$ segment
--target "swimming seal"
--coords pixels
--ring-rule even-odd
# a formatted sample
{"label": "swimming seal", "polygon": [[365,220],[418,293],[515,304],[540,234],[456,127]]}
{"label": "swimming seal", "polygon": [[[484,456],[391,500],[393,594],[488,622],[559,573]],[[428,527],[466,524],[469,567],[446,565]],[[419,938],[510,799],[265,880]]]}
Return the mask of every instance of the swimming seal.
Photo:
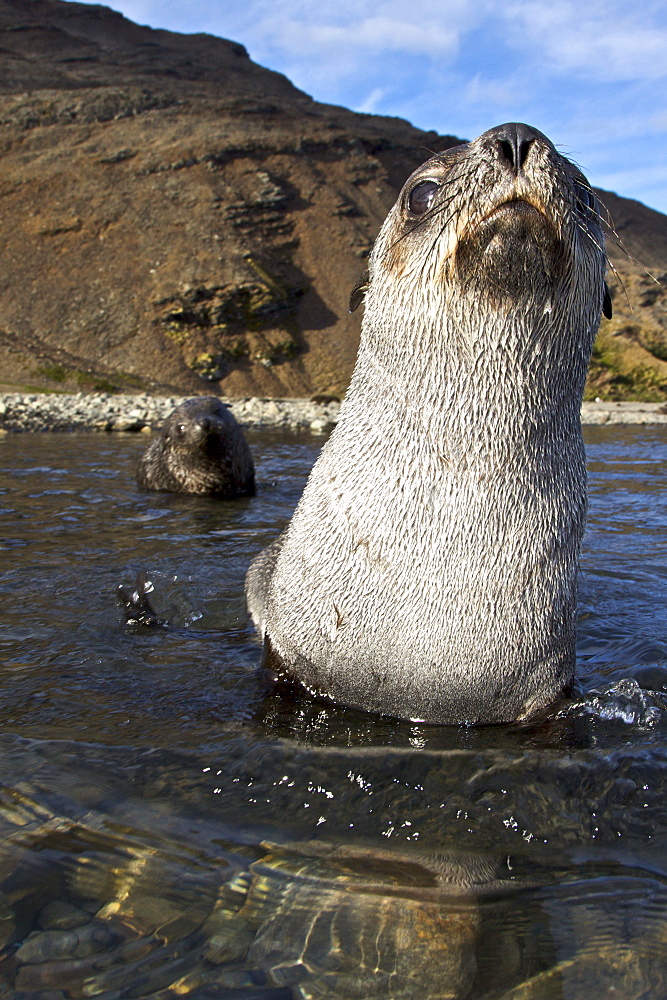
{"label": "swimming seal", "polygon": [[365,312],[357,361],[337,425],[314,467],[286,532],[253,562],[246,578],[249,610],[264,642],[264,664],[318,693],[355,707],[411,719],[442,723],[501,723],[531,716],[569,688],[574,675],[577,565],[587,506],[585,458],[580,420],[584,381],[605,295],[605,255],[596,199],[586,179],[539,130],[511,122],[431,158],[411,175],[383,225],[371,254],[368,278],[357,285],[356,297],[365,292]]}
{"label": "swimming seal", "polygon": [[186,401],[175,408],[167,418],[160,432],[141,458],[137,473],[137,484],[144,489],[217,496],[227,498],[254,494],[255,488],[253,459],[241,428],[227,407],[217,397],[197,397]]}

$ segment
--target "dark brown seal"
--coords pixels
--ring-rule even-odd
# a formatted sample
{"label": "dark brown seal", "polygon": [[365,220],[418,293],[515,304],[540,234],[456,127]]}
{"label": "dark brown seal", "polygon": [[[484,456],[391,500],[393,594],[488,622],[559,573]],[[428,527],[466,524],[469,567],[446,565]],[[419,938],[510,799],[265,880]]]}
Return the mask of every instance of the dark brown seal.
{"label": "dark brown seal", "polygon": [[181,404],[172,411],[155,440],[150,444],[140,461],[137,474],[138,485],[144,489],[207,495],[229,498],[254,494],[255,488],[253,459],[241,428],[225,404],[215,397],[196,397]]}
{"label": "dark brown seal", "polygon": [[253,562],[247,577],[248,604],[265,646],[265,662],[313,691],[353,706],[402,717],[445,723],[507,721],[527,717],[550,703],[572,684],[575,659],[577,565],[586,512],[586,476],[580,409],[587,367],[605,296],[603,238],[594,194],[584,176],[535,128],[510,122],[430,159],[410,177],[384,223],[371,255],[368,279],[356,286],[355,301],[365,292],[365,312],[358,358],[337,425],[315,466],[291,522],[282,536]]}

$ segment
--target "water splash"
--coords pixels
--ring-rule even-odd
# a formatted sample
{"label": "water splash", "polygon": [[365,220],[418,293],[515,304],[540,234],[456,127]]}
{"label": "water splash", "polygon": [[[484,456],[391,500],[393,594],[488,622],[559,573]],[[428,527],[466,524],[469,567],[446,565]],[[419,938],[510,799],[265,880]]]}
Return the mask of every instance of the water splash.
{"label": "water splash", "polygon": [[561,712],[559,716],[582,716],[591,715],[605,721],[617,721],[644,729],[653,729],[659,724],[667,707],[667,697],[657,692],[644,690],[635,678],[624,678],[588,692],[583,698],[573,703]]}

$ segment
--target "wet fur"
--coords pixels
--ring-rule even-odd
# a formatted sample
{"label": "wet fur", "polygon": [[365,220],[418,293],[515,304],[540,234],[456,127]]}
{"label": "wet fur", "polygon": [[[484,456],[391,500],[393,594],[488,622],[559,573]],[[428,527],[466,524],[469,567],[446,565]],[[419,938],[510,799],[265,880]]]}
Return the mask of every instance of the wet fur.
{"label": "wet fur", "polygon": [[[253,564],[246,580],[249,609],[265,644],[265,663],[316,692],[360,708],[431,722],[500,722],[526,717],[547,705],[571,685],[574,674],[577,565],[586,512],[586,471],[579,413],[588,363],[605,293],[603,237],[587,180],[538,132],[520,173],[508,171],[498,149],[498,129],[431,159],[412,175],[382,227],[371,256],[365,299],[365,313],[357,362],[337,426],[317,461],[289,527]],[[412,219],[407,208],[410,191],[424,179],[440,183],[438,199],[424,217]]]}

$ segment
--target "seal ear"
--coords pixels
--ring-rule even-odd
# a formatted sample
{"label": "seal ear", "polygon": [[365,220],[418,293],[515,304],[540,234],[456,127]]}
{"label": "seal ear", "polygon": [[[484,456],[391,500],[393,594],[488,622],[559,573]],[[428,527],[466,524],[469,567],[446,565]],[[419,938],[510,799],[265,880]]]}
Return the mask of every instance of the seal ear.
{"label": "seal ear", "polygon": [[608,286],[605,281],[604,286],[604,295],[603,299],[602,312],[604,316],[608,319],[612,319],[612,304],[610,291]]}
{"label": "seal ear", "polygon": [[349,312],[351,313],[355,311],[361,303],[369,286],[369,273],[366,269],[358,278],[350,294],[349,303]]}

